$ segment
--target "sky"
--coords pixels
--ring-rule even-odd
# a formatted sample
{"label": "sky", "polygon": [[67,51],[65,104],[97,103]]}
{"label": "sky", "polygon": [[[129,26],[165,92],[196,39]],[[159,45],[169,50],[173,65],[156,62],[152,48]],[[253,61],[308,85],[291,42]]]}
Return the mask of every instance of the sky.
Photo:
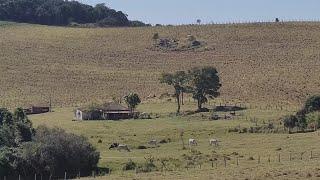
{"label": "sky", "polygon": [[107,6],[120,11],[120,10],[129,15],[128,18],[131,20],[140,20],[146,23],[157,24],[190,24],[195,23],[197,19],[201,19],[203,23],[215,23],[236,22],[259,21],[274,21],[275,18],[280,18],[280,20],[320,20],[320,0],[77,0],[87,4],[94,5],[98,3],[105,3]]}

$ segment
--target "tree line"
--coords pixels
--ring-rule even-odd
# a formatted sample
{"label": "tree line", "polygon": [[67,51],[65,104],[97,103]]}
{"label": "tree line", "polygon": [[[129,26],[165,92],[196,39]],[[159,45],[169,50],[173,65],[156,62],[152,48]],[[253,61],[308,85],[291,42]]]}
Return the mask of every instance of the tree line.
{"label": "tree line", "polygon": [[214,67],[205,67],[203,68],[194,68],[188,71],[178,71],[174,73],[164,73],[160,79],[160,82],[170,85],[174,88],[174,95],[176,99],[177,103],[177,114],[181,113],[180,112],[181,104],[183,104],[183,98],[185,93],[192,94],[192,96],[197,102],[197,107],[198,107],[197,111],[201,112],[207,110],[202,107],[204,103],[208,102],[208,98],[214,99],[220,95],[219,90],[221,86],[219,77],[218,72]]}
{"label": "tree line", "polygon": [[15,177],[16,175],[20,175],[25,178],[32,177],[37,174],[49,179],[53,176],[63,177],[65,172],[76,174],[80,171],[84,175],[89,175],[92,171],[96,169],[100,156],[99,152],[91,145],[85,137],[67,133],[64,130],[56,128],[52,129],[42,126],[34,129],[31,122],[26,115],[22,108],[18,108],[12,113],[6,109],[2,108],[0,110],[0,177]]}
{"label": "tree line", "polygon": [[0,20],[7,21],[11,21],[18,22],[39,24],[48,25],[68,25],[72,23],[76,23],[83,24],[93,23],[100,26],[145,26],[144,22],[136,21],[132,21],[128,20],[127,15],[120,11],[117,11],[108,7],[103,3],[92,6],[80,3],[76,1],[54,0],[0,0]]}

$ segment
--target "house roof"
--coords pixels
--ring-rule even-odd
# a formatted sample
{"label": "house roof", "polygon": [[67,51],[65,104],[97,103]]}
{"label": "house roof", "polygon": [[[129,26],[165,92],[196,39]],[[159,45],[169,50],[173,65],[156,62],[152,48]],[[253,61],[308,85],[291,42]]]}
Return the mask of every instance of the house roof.
{"label": "house roof", "polygon": [[102,105],[98,105],[94,107],[86,107],[78,108],[78,110],[85,112],[87,112],[94,109],[94,110],[108,112],[115,112],[130,111],[130,109],[116,102],[109,102],[107,103],[106,103]]}
{"label": "house roof", "polygon": [[106,111],[131,111],[126,107],[125,107],[120,104],[116,102],[111,102],[103,104],[101,110]]}

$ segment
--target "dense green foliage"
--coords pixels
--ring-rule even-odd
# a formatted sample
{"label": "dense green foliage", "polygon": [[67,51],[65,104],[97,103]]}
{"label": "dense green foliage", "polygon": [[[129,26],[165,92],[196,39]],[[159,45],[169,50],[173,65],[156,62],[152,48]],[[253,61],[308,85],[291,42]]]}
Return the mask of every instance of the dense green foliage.
{"label": "dense green foliage", "polygon": [[177,113],[180,113],[181,103],[181,101],[180,96],[184,93],[182,92],[186,92],[188,81],[189,83],[189,77],[187,73],[183,71],[179,71],[177,72],[172,74],[168,73],[162,74],[162,77],[160,78],[160,82],[168,85],[173,86],[174,90],[175,90],[174,94],[176,98],[178,108],[177,109]]}
{"label": "dense green foliage", "polygon": [[86,138],[72,134],[67,133],[60,129],[49,129],[45,127],[40,127],[34,130],[31,123],[22,109],[18,108],[12,113],[5,109],[0,109],[0,176],[6,176],[10,177],[20,173],[24,177],[28,177],[34,175],[35,173],[44,175],[45,177],[49,177],[53,175],[62,177],[65,171],[75,175],[80,171],[83,175],[87,175],[96,168],[100,156],[93,146],[88,142]]}
{"label": "dense green foliage", "polygon": [[215,68],[211,67],[206,67],[201,69],[199,68],[195,68],[189,72],[191,77],[191,83],[192,91],[193,98],[197,100],[198,104],[198,110],[201,111],[202,109],[202,104],[207,103],[209,97],[210,98],[212,99],[219,96],[220,95],[219,90],[221,86],[220,81],[217,70]]}
{"label": "dense green foliage", "polygon": [[311,112],[320,111],[320,95],[314,95],[316,96],[312,96],[306,100],[308,101],[305,102],[305,104],[304,108],[305,112]]}
{"label": "dense green foliage", "polygon": [[40,24],[49,25],[67,25],[74,22],[81,24],[91,23],[95,23],[101,26],[144,26],[145,24],[141,22],[135,21],[132,22],[128,20],[127,15],[120,11],[109,8],[103,4],[98,4],[94,7],[74,1],[54,0],[0,0],[0,20],[20,22]]}
{"label": "dense green foliage", "polygon": [[139,96],[137,95],[139,94],[134,93],[130,93],[124,97],[124,99],[126,103],[127,104],[129,109],[133,112],[137,106],[141,103],[141,100]]}
{"label": "dense green foliage", "polygon": [[181,71],[171,74],[169,73],[163,74],[160,80],[161,83],[165,83],[169,85],[174,87],[175,91],[176,101],[177,99],[178,108],[177,113],[181,112],[180,111],[181,101],[183,102],[183,93],[191,93],[194,99],[197,100],[198,111],[202,111],[202,105],[208,101],[208,97],[212,99],[220,95],[219,90],[221,86],[220,81],[217,70],[213,67],[205,67],[203,68],[195,68],[189,71],[190,72]]}
{"label": "dense green foliage", "polygon": [[289,132],[294,128],[296,127],[301,130],[303,130],[307,128],[307,127],[315,129],[320,128],[320,96],[311,96],[311,97],[307,99],[303,108],[294,115],[287,116],[283,118],[284,126],[289,129]]}

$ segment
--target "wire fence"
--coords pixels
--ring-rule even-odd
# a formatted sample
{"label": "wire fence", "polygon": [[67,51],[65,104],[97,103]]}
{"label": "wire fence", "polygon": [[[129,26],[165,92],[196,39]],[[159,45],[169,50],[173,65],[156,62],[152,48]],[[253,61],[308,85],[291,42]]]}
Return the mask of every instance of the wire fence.
{"label": "wire fence", "polygon": [[[181,160],[181,164],[174,163],[173,167],[168,164],[155,163],[158,171],[188,171],[194,169],[211,169],[233,167],[231,168],[244,167],[248,167],[258,165],[274,165],[291,164],[296,165],[300,163],[317,162],[320,160],[320,151],[312,150],[313,151],[293,152],[282,152],[270,154],[260,154],[244,156],[234,154],[232,155],[216,157],[216,155],[206,155],[205,158],[201,158],[198,160]],[[19,175],[6,176],[0,177],[0,180],[43,180],[47,179],[51,180],[58,179],[79,179],[82,177],[81,172],[70,172],[66,171],[63,175],[49,175],[35,174],[27,176]],[[110,175],[112,171],[108,169],[108,171],[100,172],[96,171],[92,171],[90,175],[85,177],[92,179],[97,178],[95,177]],[[140,173],[136,168],[135,173]],[[168,169],[169,165],[172,168]]]}

